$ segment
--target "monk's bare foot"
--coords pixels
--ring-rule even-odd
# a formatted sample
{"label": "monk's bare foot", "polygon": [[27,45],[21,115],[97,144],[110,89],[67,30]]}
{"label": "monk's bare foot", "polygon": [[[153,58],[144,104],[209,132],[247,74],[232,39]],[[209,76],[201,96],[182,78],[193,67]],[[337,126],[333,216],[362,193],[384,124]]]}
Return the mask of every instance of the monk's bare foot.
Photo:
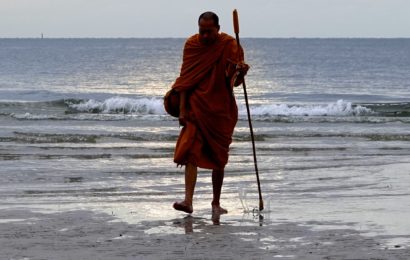
{"label": "monk's bare foot", "polygon": [[219,206],[221,205],[212,205],[212,214],[217,215],[227,214],[228,212],[227,210],[221,207]]}
{"label": "monk's bare foot", "polygon": [[175,202],[173,205],[174,209],[179,211],[183,211],[190,214],[191,213],[193,212],[193,208],[191,204],[185,201],[181,201],[183,202]]}
{"label": "monk's bare foot", "polygon": [[211,219],[214,225],[220,225],[220,216],[221,216],[220,214],[212,213],[212,215]]}

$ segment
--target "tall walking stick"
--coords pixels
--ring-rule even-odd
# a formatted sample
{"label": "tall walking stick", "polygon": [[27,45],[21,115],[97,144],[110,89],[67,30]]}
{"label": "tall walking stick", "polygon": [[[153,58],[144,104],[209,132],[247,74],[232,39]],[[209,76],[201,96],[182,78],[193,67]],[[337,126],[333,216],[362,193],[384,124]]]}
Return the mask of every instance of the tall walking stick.
{"label": "tall walking stick", "polygon": [[[257,181],[258,186],[259,200],[259,211],[262,211],[264,208],[261,190],[257,164],[256,152],[255,143],[251,118],[249,106],[247,93],[246,88],[245,79],[243,79],[243,83],[242,83],[244,91],[244,94],[247,112],[250,131],[252,143],[253,153],[254,162]],[[236,40],[239,47],[240,47],[239,30],[239,24],[238,13],[236,9],[233,12],[233,17],[234,31],[236,36]]]}

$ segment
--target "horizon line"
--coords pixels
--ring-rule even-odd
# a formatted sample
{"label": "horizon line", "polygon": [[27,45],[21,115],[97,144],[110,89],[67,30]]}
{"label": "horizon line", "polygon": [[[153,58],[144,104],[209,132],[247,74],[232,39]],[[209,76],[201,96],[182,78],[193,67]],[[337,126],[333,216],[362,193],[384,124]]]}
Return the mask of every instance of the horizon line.
{"label": "horizon line", "polygon": [[[6,39],[36,39],[40,40],[51,39],[185,39],[189,37],[164,37],[158,36],[160,37],[0,37],[1,40]],[[293,37],[260,37],[250,36],[248,37],[244,36],[240,38],[247,39],[410,39],[410,36],[404,37],[349,37],[297,37],[299,36]]]}

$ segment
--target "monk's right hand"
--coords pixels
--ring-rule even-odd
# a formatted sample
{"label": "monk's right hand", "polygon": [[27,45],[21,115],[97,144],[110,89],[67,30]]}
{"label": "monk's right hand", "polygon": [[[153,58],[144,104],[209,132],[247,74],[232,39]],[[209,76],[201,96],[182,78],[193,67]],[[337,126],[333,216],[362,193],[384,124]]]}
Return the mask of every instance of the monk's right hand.
{"label": "monk's right hand", "polygon": [[180,109],[179,118],[179,123],[181,126],[185,126],[186,124],[186,99],[187,99],[186,95],[186,91],[182,91],[181,93],[180,91],[180,102],[179,111]]}
{"label": "monk's right hand", "polygon": [[181,111],[179,115],[179,122],[180,126],[185,126],[186,124],[186,116],[184,111]]}

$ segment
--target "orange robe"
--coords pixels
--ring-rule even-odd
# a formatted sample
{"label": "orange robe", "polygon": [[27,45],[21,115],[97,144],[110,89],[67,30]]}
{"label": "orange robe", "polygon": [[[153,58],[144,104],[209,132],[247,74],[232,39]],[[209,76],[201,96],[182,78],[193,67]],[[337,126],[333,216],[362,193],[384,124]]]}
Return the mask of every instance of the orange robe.
{"label": "orange robe", "polygon": [[235,73],[235,64],[243,62],[243,51],[237,44],[235,39],[225,33],[221,33],[213,44],[208,46],[201,43],[197,34],[189,38],[185,43],[183,55],[183,61],[180,75],[176,80],[172,88],[178,92],[187,90],[187,122],[181,131],[176,147],[174,157],[174,162],[181,165],[189,163],[202,168],[213,169],[223,169],[228,161],[229,146],[232,141],[232,136],[238,117],[238,111],[233,91],[232,77]]}

